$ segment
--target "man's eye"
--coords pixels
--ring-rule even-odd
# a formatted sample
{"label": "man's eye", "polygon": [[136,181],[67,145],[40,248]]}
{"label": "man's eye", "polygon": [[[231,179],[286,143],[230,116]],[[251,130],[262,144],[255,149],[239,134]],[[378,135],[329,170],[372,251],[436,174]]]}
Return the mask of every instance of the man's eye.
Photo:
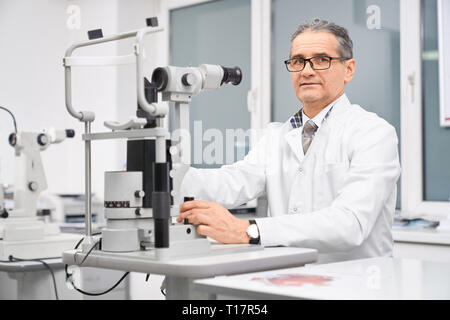
{"label": "man's eye", "polygon": [[328,57],[319,57],[321,62],[328,62]]}
{"label": "man's eye", "polygon": [[298,65],[303,63],[303,59],[293,59],[292,62],[293,65]]}

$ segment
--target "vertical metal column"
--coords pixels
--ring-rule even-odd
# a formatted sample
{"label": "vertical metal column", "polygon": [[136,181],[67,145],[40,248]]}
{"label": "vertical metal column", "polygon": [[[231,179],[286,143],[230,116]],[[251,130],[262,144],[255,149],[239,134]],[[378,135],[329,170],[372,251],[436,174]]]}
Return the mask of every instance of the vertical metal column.
{"label": "vertical metal column", "polygon": [[174,153],[171,152],[172,158],[172,165],[175,170],[173,177],[172,175],[173,183],[173,203],[178,206],[182,200],[179,193],[185,173],[189,170],[191,161],[191,139],[189,115],[189,102],[175,102],[174,125],[174,130],[172,134],[172,141],[174,148]]}
{"label": "vertical metal column", "polygon": [[[82,246],[84,252],[85,252],[91,249],[93,243],[92,234],[92,212],[91,199],[92,195],[91,190],[91,140],[87,139],[85,141],[85,232],[86,236]],[[87,121],[85,123],[85,133],[86,135],[91,133],[91,122]]]}
{"label": "vertical metal column", "polygon": [[175,130],[178,130],[179,134],[179,142],[177,146],[179,152],[180,162],[183,164],[191,164],[191,146],[190,133],[189,110],[189,103],[183,102],[175,102],[175,116],[174,120]]}

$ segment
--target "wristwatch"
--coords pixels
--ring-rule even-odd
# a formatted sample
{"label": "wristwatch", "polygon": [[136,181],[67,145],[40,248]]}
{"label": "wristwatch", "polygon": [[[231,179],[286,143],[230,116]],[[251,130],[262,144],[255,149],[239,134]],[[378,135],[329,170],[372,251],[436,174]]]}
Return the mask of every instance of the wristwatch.
{"label": "wristwatch", "polygon": [[246,231],[248,236],[250,237],[249,244],[260,244],[260,236],[258,227],[255,220],[249,220],[250,225],[248,227]]}

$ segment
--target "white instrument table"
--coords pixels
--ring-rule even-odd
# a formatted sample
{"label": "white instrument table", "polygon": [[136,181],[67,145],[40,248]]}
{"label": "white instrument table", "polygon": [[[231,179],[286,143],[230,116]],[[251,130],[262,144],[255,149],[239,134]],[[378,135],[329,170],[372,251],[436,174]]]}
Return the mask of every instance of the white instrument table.
{"label": "white instrument table", "polygon": [[399,242],[419,243],[426,244],[450,245],[450,230],[428,229],[418,229],[403,227],[405,228],[397,227],[392,230],[394,241]]}
{"label": "white instrument table", "polygon": [[[228,275],[299,266],[317,261],[317,250],[313,249],[282,247],[251,249],[250,245],[226,245],[214,243],[211,247],[211,253],[206,256],[201,256],[181,258],[168,261],[159,261],[154,259],[151,251],[146,251],[126,253],[111,253],[100,251],[92,251],[81,266],[103,268],[144,273],[166,275],[166,299],[205,299],[207,296],[193,290],[193,279],[204,278],[222,275]],[[71,250],[63,253],[63,262],[72,265],[80,264],[85,256],[80,250]]]}
{"label": "white instrument table", "polygon": [[[19,261],[15,262],[0,262],[0,299],[4,299],[13,300],[17,299],[34,300],[36,299],[41,300],[55,299],[54,286],[50,272],[42,263],[35,261]],[[81,294],[73,290],[68,289],[65,282],[65,278],[64,265],[61,258],[53,258],[49,259],[42,259],[53,271],[57,287],[58,295],[60,299],[81,299]]]}
{"label": "white instrument table", "polygon": [[398,300],[403,299],[450,299],[450,263],[426,261],[411,259],[381,258],[365,259],[311,266],[256,273],[252,273],[235,276],[226,276],[209,279],[196,280],[194,283],[195,289],[209,294],[210,298],[225,299],[234,299],[238,298],[251,299],[349,299],[353,300],[372,299]]}
{"label": "white instrument table", "polygon": [[[33,271],[44,270],[42,269],[48,270],[43,264],[37,261],[15,261],[13,262],[0,262],[0,271],[9,272],[22,272]],[[43,259],[39,259],[47,263],[50,267],[57,268],[62,268],[64,265],[61,258],[47,258]]]}

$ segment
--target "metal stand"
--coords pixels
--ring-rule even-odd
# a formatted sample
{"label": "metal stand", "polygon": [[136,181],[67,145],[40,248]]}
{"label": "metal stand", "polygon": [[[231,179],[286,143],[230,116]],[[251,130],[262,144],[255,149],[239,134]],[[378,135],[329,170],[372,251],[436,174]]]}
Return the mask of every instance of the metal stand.
{"label": "metal stand", "polygon": [[[85,213],[85,237],[83,241],[82,246],[83,252],[88,252],[95,245],[95,241],[92,237],[92,208],[91,175],[91,140],[85,140]],[[85,121],[85,135],[91,134],[91,121]]]}

